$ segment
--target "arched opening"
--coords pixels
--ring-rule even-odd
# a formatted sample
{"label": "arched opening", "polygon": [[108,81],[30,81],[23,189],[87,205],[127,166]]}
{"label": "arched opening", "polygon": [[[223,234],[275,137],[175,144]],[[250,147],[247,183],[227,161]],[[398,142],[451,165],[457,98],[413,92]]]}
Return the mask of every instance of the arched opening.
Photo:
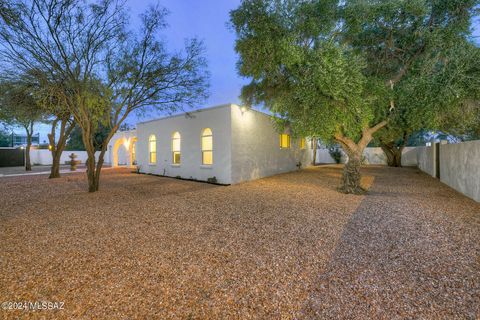
{"label": "arched opening", "polygon": [[117,166],[127,166],[128,164],[128,151],[124,143],[120,144],[117,150]]}
{"label": "arched opening", "polygon": [[172,135],[172,163],[175,164],[180,164],[181,162],[181,136],[179,132],[174,132]]}
{"label": "arched opening", "polygon": [[202,158],[202,164],[205,165],[212,165],[213,163],[213,134],[211,129],[210,128],[206,128],[202,130],[201,138]]}
{"label": "arched opening", "polygon": [[156,162],[156,136],[152,134],[152,135],[149,136],[148,148],[149,150],[149,163],[151,164],[155,164]]}
{"label": "arched opening", "polygon": [[129,138],[123,137],[116,140],[113,147],[112,154],[113,157],[112,162],[112,167],[123,166],[129,166],[129,167],[133,165],[134,161],[133,157],[136,157],[136,150],[133,150],[133,148],[136,148],[136,137]]}

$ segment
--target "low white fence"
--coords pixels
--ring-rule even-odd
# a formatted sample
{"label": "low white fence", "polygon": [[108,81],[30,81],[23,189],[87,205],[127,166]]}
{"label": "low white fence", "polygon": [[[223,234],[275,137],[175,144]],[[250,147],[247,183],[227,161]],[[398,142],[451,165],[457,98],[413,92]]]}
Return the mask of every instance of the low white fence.
{"label": "low white fence", "polygon": [[[364,164],[375,164],[386,165],[387,163],[386,157],[384,153],[380,147],[370,147],[365,149],[363,156],[364,156]],[[417,162],[416,147],[405,147],[402,153],[402,166],[416,166]],[[335,163],[334,159],[330,155],[328,149],[317,149],[316,163],[322,164],[326,164]],[[343,152],[342,161],[343,163],[345,160],[345,156]]]}
{"label": "low white fence", "polygon": [[[30,152],[30,157],[32,165],[52,165],[52,155],[50,151],[46,149],[32,149]],[[73,153],[77,156],[76,160],[79,160],[83,164],[87,161],[88,156],[86,151],[64,151],[62,153],[60,163],[63,164],[66,162],[72,160],[68,157]],[[105,155],[105,163],[110,163],[109,155],[109,151]],[[96,152],[96,158],[98,159],[99,152]]]}

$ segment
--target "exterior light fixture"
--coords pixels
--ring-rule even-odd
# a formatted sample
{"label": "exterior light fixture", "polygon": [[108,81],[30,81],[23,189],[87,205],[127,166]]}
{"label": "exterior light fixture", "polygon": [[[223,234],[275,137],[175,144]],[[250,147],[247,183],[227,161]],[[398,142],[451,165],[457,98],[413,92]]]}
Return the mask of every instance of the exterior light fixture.
{"label": "exterior light fixture", "polygon": [[49,145],[48,147],[48,151],[49,149],[51,152],[52,148],[52,145]]}
{"label": "exterior light fixture", "polygon": [[247,106],[243,106],[239,109],[241,109],[242,114],[248,111],[249,108],[245,107]]}

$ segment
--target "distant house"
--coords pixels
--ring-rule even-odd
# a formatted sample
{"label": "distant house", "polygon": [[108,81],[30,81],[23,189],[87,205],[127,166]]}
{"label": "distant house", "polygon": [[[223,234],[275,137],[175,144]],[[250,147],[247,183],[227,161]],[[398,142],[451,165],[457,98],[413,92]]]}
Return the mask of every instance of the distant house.
{"label": "distant house", "polygon": [[228,104],[145,122],[138,123],[136,130],[120,132],[113,137],[109,146],[110,157],[113,167],[124,164],[128,166],[136,165],[141,173],[145,173],[205,181],[214,181],[224,184],[233,184],[294,170],[309,165],[309,147],[304,138],[294,138],[287,132],[277,132],[269,115],[252,109],[246,109],[233,104]]}
{"label": "distant house", "polygon": [[[15,147],[26,146],[27,144],[27,136],[23,134],[17,134],[12,132],[11,137],[11,147]],[[39,133],[32,135],[32,140],[31,142],[33,146],[36,146],[40,144],[40,137]]]}

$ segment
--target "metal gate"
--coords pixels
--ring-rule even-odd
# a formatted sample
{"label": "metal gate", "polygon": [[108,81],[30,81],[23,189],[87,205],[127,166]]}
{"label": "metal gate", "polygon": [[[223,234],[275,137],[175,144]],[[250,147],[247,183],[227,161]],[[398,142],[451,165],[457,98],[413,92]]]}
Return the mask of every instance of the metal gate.
{"label": "metal gate", "polygon": [[16,148],[0,148],[0,167],[5,167],[24,166],[25,164],[25,151],[24,149]]}

